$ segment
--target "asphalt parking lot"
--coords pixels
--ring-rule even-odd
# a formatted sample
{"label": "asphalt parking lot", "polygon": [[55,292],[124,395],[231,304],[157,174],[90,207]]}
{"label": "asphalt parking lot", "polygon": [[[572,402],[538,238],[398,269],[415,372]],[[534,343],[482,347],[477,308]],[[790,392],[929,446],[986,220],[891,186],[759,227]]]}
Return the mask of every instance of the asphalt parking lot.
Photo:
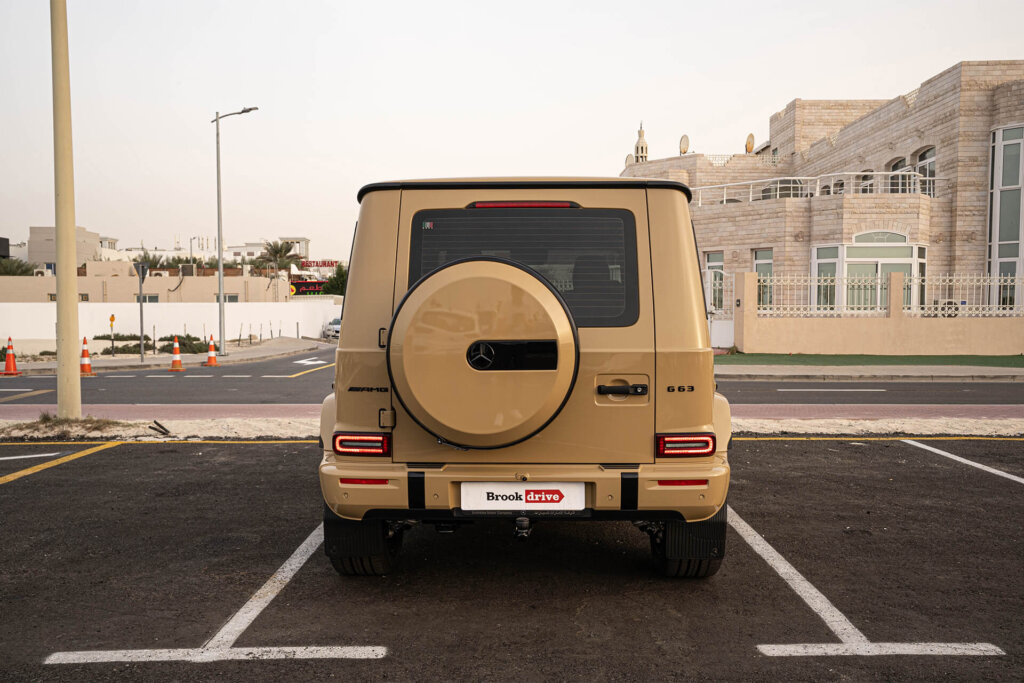
{"label": "asphalt parking lot", "polygon": [[330,567],[315,536],[321,513],[315,444],[307,442],[3,444],[0,448],[0,605],[0,672],[5,680],[105,678],[254,679],[344,676],[360,679],[813,679],[883,678],[1020,679],[1024,670],[1024,498],[1023,440],[915,440],[966,462],[896,439],[736,440],[732,451],[731,524],[726,562],[717,576],[696,582],[662,579],[652,573],[646,537],[625,523],[552,522],[538,525],[528,542],[514,540],[510,522],[479,523],[448,536],[420,526],[407,533],[402,571],[385,578],[342,579]]}

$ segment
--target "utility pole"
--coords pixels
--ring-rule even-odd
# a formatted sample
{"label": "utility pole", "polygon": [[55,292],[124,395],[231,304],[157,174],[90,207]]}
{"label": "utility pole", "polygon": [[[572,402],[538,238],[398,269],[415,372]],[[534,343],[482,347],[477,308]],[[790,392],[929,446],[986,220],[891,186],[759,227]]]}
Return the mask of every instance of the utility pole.
{"label": "utility pole", "polygon": [[53,116],[56,262],[57,354],[57,417],[75,419],[81,418],[81,384],[78,353],[79,336],[75,208],[68,37],[66,0],[50,0]]}
{"label": "utility pole", "polygon": [[[144,301],[143,288],[143,284],[148,272],[148,264],[140,261],[133,264],[137,274],[139,282],[139,291],[138,295],[140,314],[140,333],[139,337],[140,353],[140,362],[145,363],[143,303]],[[156,340],[154,336],[154,346],[156,349]]]}
{"label": "utility pole", "polygon": [[217,238],[218,260],[218,299],[220,355],[227,355],[225,343],[225,301],[223,273],[223,253],[224,247],[223,240],[222,217],[221,182],[220,143],[220,120],[229,116],[245,114],[259,109],[256,107],[246,107],[239,111],[229,113],[222,116],[216,111],[214,122],[216,129],[216,168],[217,190]]}

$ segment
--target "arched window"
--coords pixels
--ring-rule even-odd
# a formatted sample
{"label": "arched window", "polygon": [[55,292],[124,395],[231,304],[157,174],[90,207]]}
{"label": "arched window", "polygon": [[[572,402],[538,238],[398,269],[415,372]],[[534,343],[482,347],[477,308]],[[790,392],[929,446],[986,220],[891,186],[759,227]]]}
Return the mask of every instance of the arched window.
{"label": "arched window", "polygon": [[903,174],[911,170],[907,162],[906,158],[900,158],[890,162],[887,167],[890,172],[898,175],[891,175],[889,178],[889,193],[909,193],[911,188],[911,177]]}
{"label": "arched window", "polygon": [[884,231],[875,231],[858,234],[853,237],[854,243],[908,243],[907,236],[899,233]]}
{"label": "arched window", "polygon": [[831,186],[827,184],[821,186],[821,195],[823,196],[827,196],[831,194]]}
{"label": "arched window", "polygon": [[875,179],[873,169],[869,169],[862,172],[862,175],[858,176],[858,192],[864,194],[870,194],[875,192]]}
{"label": "arched window", "polygon": [[915,170],[922,176],[921,183],[921,192],[933,197],[935,196],[935,181],[933,180],[936,176],[935,155],[936,150],[935,147],[929,147],[918,153],[915,157]]}
{"label": "arched window", "polygon": [[836,195],[843,195],[845,190],[844,187],[845,184],[843,180],[839,179],[834,182],[833,189],[833,193]]}

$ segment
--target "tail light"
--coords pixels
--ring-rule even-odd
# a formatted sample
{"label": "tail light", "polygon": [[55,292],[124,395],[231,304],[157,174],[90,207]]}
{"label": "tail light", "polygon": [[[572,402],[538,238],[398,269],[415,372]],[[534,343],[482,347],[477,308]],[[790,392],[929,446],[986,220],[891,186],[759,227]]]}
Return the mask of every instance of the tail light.
{"label": "tail light", "polygon": [[376,479],[354,478],[340,478],[340,483],[350,485],[385,485],[389,484],[389,479]]}
{"label": "tail light", "polygon": [[716,449],[716,439],[714,434],[684,434],[680,435],[658,434],[656,438],[656,457],[699,457],[713,454]]}
{"label": "tail light", "polygon": [[390,456],[390,434],[344,433],[334,433],[332,441],[333,451],[338,454],[343,455],[382,456]]}

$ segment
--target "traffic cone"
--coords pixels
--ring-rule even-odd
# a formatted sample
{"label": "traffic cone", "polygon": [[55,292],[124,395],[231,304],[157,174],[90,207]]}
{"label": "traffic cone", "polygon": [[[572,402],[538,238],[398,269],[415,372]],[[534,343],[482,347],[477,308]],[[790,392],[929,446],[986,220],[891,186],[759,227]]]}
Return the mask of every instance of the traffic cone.
{"label": "traffic cone", "polygon": [[171,372],[183,372],[186,370],[182,365],[179,344],[177,336],[175,335],[172,353],[172,364],[169,370]]}
{"label": "traffic cone", "polygon": [[82,349],[82,353],[80,361],[80,375],[83,377],[93,377],[97,375],[92,369],[90,357],[87,344],[87,338],[83,337]]}
{"label": "traffic cone", "polygon": [[209,343],[208,352],[208,360],[201,365],[207,367],[218,367],[216,352],[213,339],[213,335],[211,335]]}
{"label": "traffic cone", "polygon": [[18,376],[23,374],[17,370],[15,357],[12,340],[9,336],[5,364],[5,369],[1,376]]}

